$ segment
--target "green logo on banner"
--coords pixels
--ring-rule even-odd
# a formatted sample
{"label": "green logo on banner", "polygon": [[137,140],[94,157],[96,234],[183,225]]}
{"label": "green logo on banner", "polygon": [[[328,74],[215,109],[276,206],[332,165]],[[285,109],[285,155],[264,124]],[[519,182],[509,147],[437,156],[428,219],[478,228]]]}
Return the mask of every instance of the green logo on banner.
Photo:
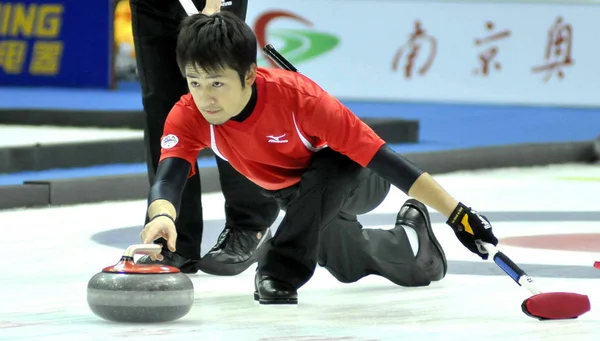
{"label": "green logo on banner", "polygon": [[[317,57],[326,53],[334,49],[339,43],[339,38],[330,34],[308,30],[291,30],[282,29],[268,32],[271,39],[277,39],[283,42],[279,47],[274,45],[278,52],[284,56],[289,62],[295,65]],[[264,66],[269,66],[266,57],[262,56],[259,60],[259,65]]]}

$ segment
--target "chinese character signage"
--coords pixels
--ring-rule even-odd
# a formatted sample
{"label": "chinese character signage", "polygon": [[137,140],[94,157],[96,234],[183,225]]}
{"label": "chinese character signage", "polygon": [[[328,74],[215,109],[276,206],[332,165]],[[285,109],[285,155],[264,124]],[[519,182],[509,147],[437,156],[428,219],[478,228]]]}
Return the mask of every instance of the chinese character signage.
{"label": "chinese character signage", "polygon": [[[525,105],[600,106],[600,64],[598,60],[600,45],[595,43],[600,35],[600,4],[527,2],[451,1],[432,2],[415,0],[377,0],[374,13],[366,13],[364,1],[347,1],[319,0],[319,10],[315,11],[314,1],[300,0],[253,0],[246,21],[253,27],[258,27],[262,41],[271,43],[301,71],[333,95],[343,100],[446,102]],[[328,37],[336,37],[336,43],[327,45]],[[286,13],[272,19],[274,13]]]}
{"label": "chinese character signage", "polygon": [[[547,63],[532,68],[532,73],[545,73],[544,82],[548,82],[555,73],[558,79],[563,79],[566,75],[561,67],[573,65],[572,52],[573,30],[572,25],[564,22],[562,17],[558,17],[553,25],[549,28],[545,46],[544,59]],[[397,71],[402,68],[404,78],[409,79],[413,76],[413,70],[415,66],[415,61],[423,52],[421,51],[424,44],[428,45],[429,49],[423,63],[417,71],[420,76],[424,76],[430,68],[436,56],[436,50],[437,38],[426,33],[420,21],[416,21],[414,31],[410,33],[407,43],[399,48],[392,58],[392,70]],[[501,71],[502,65],[498,55],[500,51],[498,45],[492,43],[501,41],[510,37],[511,31],[507,29],[496,32],[494,22],[487,21],[484,28],[490,33],[484,37],[474,38],[474,47],[486,47],[477,54],[478,67],[473,70],[473,74],[486,77],[493,71]],[[452,39],[460,39],[458,36]]]}
{"label": "chinese character signage", "polygon": [[475,46],[489,46],[478,54],[479,67],[474,70],[474,74],[477,75],[488,76],[491,67],[495,70],[501,70],[501,63],[497,57],[499,51],[499,47],[492,43],[506,38],[510,36],[510,30],[504,30],[499,32],[495,32],[495,26],[493,22],[489,21],[484,24],[487,32],[488,30],[489,35],[482,38],[475,39]]}
{"label": "chinese character signage", "polygon": [[[408,79],[412,77],[415,64],[415,61],[423,54],[427,53],[422,63],[417,70],[418,75],[423,76],[430,68],[435,58],[437,42],[435,38],[427,34],[423,28],[421,23],[418,20],[415,24],[414,31],[410,33],[408,41],[406,44],[399,48],[393,58],[392,67],[395,72],[402,66],[404,77]],[[424,50],[424,48],[428,48],[428,50]]]}
{"label": "chinese character signage", "polygon": [[548,32],[546,47],[544,53],[544,57],[546,64],[534,67],[533,72],[545,72],[544,82],[549,81],[554,74],[560,79],[565,78],[565,73],[561,67],[566,66],[571,66],[574,62],[571,55],[572,53],[573,29],[571,25],[563,22],[562,18],[558,17],[555,22],[551,27]]}
{"label": "chinese character signage", "polygon": [[113,6],[110,0],[16,0],[10,1],[0,0],[0,85],[76,87],[85,88],[110,88],[113,82],[112,61],[112,28]]}

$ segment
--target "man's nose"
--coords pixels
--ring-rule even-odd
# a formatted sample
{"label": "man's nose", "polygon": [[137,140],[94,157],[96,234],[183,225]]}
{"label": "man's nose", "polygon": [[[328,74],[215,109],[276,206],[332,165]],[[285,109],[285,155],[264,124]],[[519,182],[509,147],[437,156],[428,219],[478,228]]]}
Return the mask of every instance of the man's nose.
{"label": "man's nose", "polygon": [[208,91],[204,90],[200,92],[200,98],[203,104],[204,103],[210,105],[214,105],[216,101],[213,95],[210,91]]}

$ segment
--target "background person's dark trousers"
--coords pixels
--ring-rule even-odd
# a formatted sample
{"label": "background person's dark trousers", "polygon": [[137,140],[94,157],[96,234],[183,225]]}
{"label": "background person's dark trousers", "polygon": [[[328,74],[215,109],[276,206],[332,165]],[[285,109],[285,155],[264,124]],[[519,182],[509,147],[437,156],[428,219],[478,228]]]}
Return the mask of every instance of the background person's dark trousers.
{"label": "background person's dark trousers", "polygon": [[[138,70],[142,91],[142,101],[146,124],[144,132],[144,138],[147,154],[147,166],[150,184],[155,175],[160,155],[160,140],[167,115],[173,106],[188,90],[186,81],[181,74],[176,62],[176,44],[179,23],[187,15],[178,0],[131,0],[132,24]],[[207,265],[211,260],[220,261],[232,261],[227,255],[233,252],[237,261],[245,257],[247,261],[259,241],[256,237],[258,231],[265,235],[265,231],[275,220],[279,211],[277,204],[271,199],[263,196],[259,188],[236,171],[227,163],[217,158],[221,184],[226,202],[225,211],[227,223],[226,236],[220,237],[219,252],[218,257],[211,257],[216,251],[208,254]],[[164,255],[166,260],[186,272],[196,272],[196,260],[200,258],[200,248],[203,230],[200,176],[198,172],[189,178],[182,195],[181,205],[176,225],[178,233],[177,254]],[[233,4],[227,8],[244,19],[246,14],[247,0],[238,1],[233,0]],[[225,271],[226,264],[221,264],[226,274],[243,270],[251,264],[234,264],[236,271]],[[232,243],[239,246],[234,250],[229,249],[232,239],[241,239],[244,243]],[[194,1],[200,11],[205,5],[204,1]]]}

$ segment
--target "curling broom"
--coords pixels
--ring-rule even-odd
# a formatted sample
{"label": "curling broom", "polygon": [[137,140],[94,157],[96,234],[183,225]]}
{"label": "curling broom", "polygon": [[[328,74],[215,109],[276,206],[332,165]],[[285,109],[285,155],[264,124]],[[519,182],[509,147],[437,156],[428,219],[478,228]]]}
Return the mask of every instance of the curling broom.
{"label": "curling broom", "polygon": [[493,259],[498,266],[519,285],[527,289],[533,295],[524,300],[521,306],[524,313],[529,316],[541,320],[549,320],[574,319],[590,311],[591,307],[588,296],[569,292],[542,292],[535,286],[532,278],[530,277],[507,256],[491,244],[482,242],[478,242],[485,248],[489,254],[489,258]]}

